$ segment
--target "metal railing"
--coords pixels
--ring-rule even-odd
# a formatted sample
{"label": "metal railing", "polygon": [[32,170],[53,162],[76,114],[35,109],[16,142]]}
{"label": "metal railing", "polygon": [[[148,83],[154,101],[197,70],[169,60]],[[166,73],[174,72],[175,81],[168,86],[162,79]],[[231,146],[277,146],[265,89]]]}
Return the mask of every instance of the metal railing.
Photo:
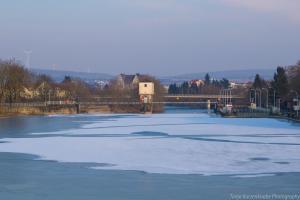
{"label": "metal railing", "polygon": [[[203,98],[208,99],[206,98],[211,99],[219,99],[226,98],[229,96],[224,94],[215,95],[211,95],[207,94],[206,96],[206,94],[200,95],[182,94],[169,94],[171,95],[166,95],[163,97],[168,98],[174,98],[178,97],[185,98],[201,98],[199,99]],[[240,95],[231,95],[231,98],[246,98]]]}
{"label": "metal railing", "polygon": [[[48,101],[46,102],[39,102],[19,103],[0,103],[0,107],[38,107],[55,106],[79,105],[125,105],[136,105],[143,104],[142,102],[136,101],[112,101],[108,102],[92,101],[81,102],[71,101]],[[197,101],[193,102],[189,101],[154,101],[156,102],[152,102],[152,104],[208,104],[208,102],[206,101]],[[219,102],[215,102],[211,101],[210,104],[216,104]]]}

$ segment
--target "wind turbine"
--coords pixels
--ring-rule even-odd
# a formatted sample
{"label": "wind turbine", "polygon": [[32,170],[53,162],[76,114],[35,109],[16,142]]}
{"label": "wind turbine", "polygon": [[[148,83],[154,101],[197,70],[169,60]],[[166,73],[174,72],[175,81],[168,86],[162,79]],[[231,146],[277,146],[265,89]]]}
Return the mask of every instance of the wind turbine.
{"label": "wind turbine", "polygon": [[24,52],[26,56],[26,67],[30,68],[30,60],[32,52],[31,50],[25,50]]}

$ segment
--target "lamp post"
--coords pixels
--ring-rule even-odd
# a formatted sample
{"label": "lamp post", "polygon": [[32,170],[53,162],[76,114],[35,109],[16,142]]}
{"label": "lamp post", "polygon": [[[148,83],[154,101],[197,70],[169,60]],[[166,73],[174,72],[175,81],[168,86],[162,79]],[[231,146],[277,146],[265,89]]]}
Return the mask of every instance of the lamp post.
{"label": "lamp post", "polygon": [[296,115],[298,119],[299,117],[299,96],[297,92],[297,102]]}
{"label": "lamp post", "polygon": [[297,91],[293,90],[290,91],[296,93],[297,96],[296,97],[297,104],[296,111],[296,115],[298,119],[299,115],[299,93]]}
{"label": "lamp post", "polygon": [[259,106],[261,109],[262,105],[262,101],[261,103],[262,97],[261,99],[262,95],[262,90],[261,89],[257,89],[255,90],[259,91]]}
{"label": "lamp post", "polygon": [[273,88],[273,106],[275,109],[276,105],[276,92]]}
{"label": "lamp post", "polygon": [[51,99],[51,95],[50,97],[51,93],[51,88],[48,93],[48,100],[50,104]]}
{"label": "lamp post", "polygon": [[269,105],[268,107],[269,104],[269,100],[268,102],[269,98],[268,100],[269,96],[269,92],[268,88],[262,88],[262,90],[266,90],[266,95],[267,93],[266,98],[266,107],[268,110]]}
{"label": "lamp post", "polygon": [[227,92],[225,88],[224,91],[224,99],[225,103],[224,104],[226,108],[227,103],[228,105],[227,96]]}
{"label": "lamp post", "polygon": [[[224,106],[228,105],[226,104],[231,104],[231,97],[232,99],[231,89],[223,89],[221,93],[222,95],[223,100],[224,98]],[[224,96],[223,94],[224,92]]]}
{"label": "lamp post", "polygon": [[233,90],[229,89],[230,93],[230,104],[232,104],[232,91]]}
{"label": "lamp post", "polygon": [[[250,103],[256,103],[256,93],[255,89],[250,89]],[[254,91],[254,96],[252,99],[252,91]]]}
{"label": "lamp post", "polygon": [[254,102],[256,106],[257,104],[258,92],[259,90],[259,98],[260,102],[259,100],[260,104],[260,108],[261,106],[261,90],[257,89],[251,89],[250,92],[250,98],[251,100],[250,101],[252,104],[252,91],[254,91],[254,101],[253,104]]}
{"label": "lamp post", "polygon": [[255,103],[257,106],[257,93],[255,89],[254,91],[254,97]]}
{"label": "lamp post", "polygon": [[227,96],[227,104],[232,104],[232,90],[230,89],[225,89],[225,90],[227,94],[226,98]]}
{"label": "lamp post", "polygon": [[297,109],[296,114],[297,112],[296,116],[297,114],[297,118],[299,118],[299,96],[297,92]]}

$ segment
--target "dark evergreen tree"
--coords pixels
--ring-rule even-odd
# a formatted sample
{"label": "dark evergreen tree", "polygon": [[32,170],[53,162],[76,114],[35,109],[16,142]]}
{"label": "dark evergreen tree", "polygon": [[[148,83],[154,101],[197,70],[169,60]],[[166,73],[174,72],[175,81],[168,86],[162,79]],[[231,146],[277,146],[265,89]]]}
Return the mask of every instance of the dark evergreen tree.
{"label": "dark evergreen tree", "polygon": [[228,79],[224,78],[220,81],[220,84],[223,88],[228,89],[230,85],[230,83]]}
{"label": "dark evergreen tree", "polygon": [[174,84],[176,83],[172,84],[169,86],[168,93],[171,94],[177,94],[178,92],[178,88],[176,84]]}
{"label": "dark evergreen tree", "polygon": [[210,85],[211,81],[211,78],[209,74],[207,73],[205,76],[205,80],[204,81],[205,85]]}
{"label": "dark evergreen tree", "polygon": [[266,84],[265,80],[261,78],[259,74],[256,74],[253,85],[251,86],[256,89],[261,89],[266,86]]}
{"label": "dark evergreen tree", "polygon": [[188,82],[183,82],[181,86],[181,90],[182,94],[188,94],[189,92],[189,86]]}
{"label": "dark evergreen tree", "polygon": [[280,97],[283,98],[288,94],[289,85],[288,84],[288,79],[284,68],[283,67],[279,67],[278,66],[277,71],[274,75],[274,80],[272,82],[272,86],[273,88]]}
{"label": "dark evergreen tree", "polygon": [[211,81],[211,84],[214,86],[218,87],[219,85],[219,81],[214,79],[214,80]]}
{"label": "dark evergreen tree", "polygon": [[288,72],[289,84],[290,88],[292,91],[296,91],[299,95],[300,93],[300,61],[298,61],[296,65],[292,66],[289,67]]}
{"label": "dark evergreen tree", "polygon": [[65,76],[63,81],[61,82],[64,83],[70,83],[72,80],[73,79],[69,76]]}
{"label": "dark evergreen tree", "polygon": [[196,83],[192,83],[190,89],[190,93],[193,94],[197,94],[198,92],[198,87]]}

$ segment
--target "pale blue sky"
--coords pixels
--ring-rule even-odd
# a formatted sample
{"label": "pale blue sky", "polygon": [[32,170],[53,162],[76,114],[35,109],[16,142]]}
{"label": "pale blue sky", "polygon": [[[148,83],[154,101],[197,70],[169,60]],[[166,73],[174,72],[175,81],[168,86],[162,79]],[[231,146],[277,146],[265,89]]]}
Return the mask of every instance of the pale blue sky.
{"label": "pale blue sky", "polygon": [[122,72],[129,73],[138,72],[164,75],[232,69],[274,68],[278,65],[287,65],[295,63],[300,57],[300,0],[153,0],[0,0],[0,58],[5,59],[13,57],[25,63],[25,57],[24,50],[32,50],[31,59],[31,66],[35,68],[52,68],[70,70],[100,72],[115,74]]}

